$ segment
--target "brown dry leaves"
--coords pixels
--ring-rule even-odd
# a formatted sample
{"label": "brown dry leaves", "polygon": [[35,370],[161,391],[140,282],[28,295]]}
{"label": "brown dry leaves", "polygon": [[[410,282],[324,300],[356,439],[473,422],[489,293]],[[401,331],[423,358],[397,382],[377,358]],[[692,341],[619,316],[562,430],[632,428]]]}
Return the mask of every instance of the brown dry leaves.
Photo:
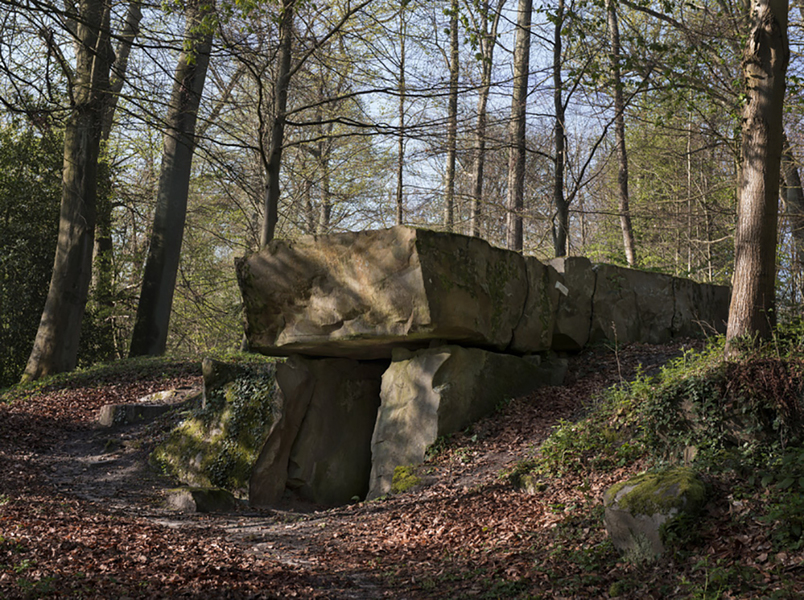
{"label": "brown dry leaves", "polygon": [[[588,598],[607,597],[614,584],[632,582],[619,591],[622,598],[685,597],[691,592],[681,581],[704,582],[720,571],[751,573],[753,592],[741,592],[740,581],[726,580],[712,597],[767,597],[784,578],[801,581],[804,554],[773,553],[766,529],[752,518],[752,500],[734,503],[727,488],[717,490],[706,521],[699,554],[680,562],[671,557],[650,567],[622,562],[608,543],[600,519],[600,500],[607,487],[641,468],[639,464],[611,473],[547,481],[545,491],[533,496],[514,489],[500,474],[519,460],[532,457],[558,420],[576,418],[602,388],[632,376],[639,363],[648,368],[661,364],[679,351],[678,345],[656,346],[632,345],[615,352],[586,352],[572,359],[568,386],[543,390],[511,402],[499,414],[452,438],[443,451],[424,466],[427,484],[410,493],[375,502],[300,514],[288,525],[286,514],[228,517],[186,516],[178,528],[147,514],[148,506],[127,513],[56,492],[41,471],[40,455],[56,452],[66,436],[83,434],[102,404],[130,401],[156,390],[199,383],[196,371],[171,378],[133,376],[76,387],[50,390],[0,411],[0,598],[59,597],[74,598],[413,598],[501,597]],[[234,518],[256,531],[253,540],[224,533]],[[301,540],[296,549],[276,542],[271,527]],[[800,585],[778,595],[793,598],[803,591]]]}

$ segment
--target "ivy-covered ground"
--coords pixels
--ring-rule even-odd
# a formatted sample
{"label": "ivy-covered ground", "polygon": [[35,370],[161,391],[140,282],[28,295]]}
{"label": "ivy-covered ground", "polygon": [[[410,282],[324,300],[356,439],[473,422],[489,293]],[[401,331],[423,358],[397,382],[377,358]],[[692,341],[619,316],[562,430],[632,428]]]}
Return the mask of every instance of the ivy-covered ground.
{"label": "ivy-covered ground", "polygon": [[[688,341],[662,346],[601,347],[571,358],[567,385],[509,401],[494,416],[433,446],[428,462],[414,474],[421,481],[406,492],[372,502],[331,509],[301,505],[218,516],[174,514],[161,506],[162,491],[173,483],[147,467],[147,454],[169,424],[165,421],[108,431],[94,428],[95,414],[102,404],[133,401],[152,391],[200,384],[200,368],[195,362],[137,361],[71,375],[35,387],[6,390],[0,403],[0,598],[712,598],[804,598],[804,457],[795,434],[801,399],[800,364],[787,346],[725,366],[717,360],[718,347],[699,356],[684,352],[703,345]],[[696,521],[668,531],[668,555],[655,562],[617,554],[602,527],[602,495],[608,487],[635,473],[683,460],[684,448],[707,483],[711,500]],[[735,429],[732,407],[752,406]],[[678,414],[693,396],[702,410]],[[658,367],[680,356],[660,380]]]}

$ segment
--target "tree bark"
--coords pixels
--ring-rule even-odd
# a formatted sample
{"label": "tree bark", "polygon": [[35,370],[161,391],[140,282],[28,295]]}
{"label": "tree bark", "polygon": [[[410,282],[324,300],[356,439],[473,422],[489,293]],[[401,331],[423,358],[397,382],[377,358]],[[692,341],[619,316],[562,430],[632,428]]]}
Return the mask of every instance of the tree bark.
{"label": "tree bark", "polygon": [[801,283],[804,278],[804,191],[798,167],[790,145],[786,135],[783,137],[782,176],[784,186],[782,196],[784,200],[786,215],[790,223],[793,251],[791,271],[793,272],[794,287],[793,302],[797,301],[802,291]]}
{"label": "tree bark", "polygon": [[[97,360],[110,360],[119,356],[115,341],[114,326],[111,319],[114,308],[114,246],[112,236],[112,204],[111,175],[107,157],[101,155],[98,174],[99,184],[97,200],[97,216],[92,278],[88,306],[91,317],[94,312],[93,336],[96,340],[96,347],[92,352],[91,358]],[[140,0],[130,0],[125,21],[115,49],[115,59],[111,67],[110,92],[105,106],[101,128],[101,152],[105,154],[103,147],[109,141],[113,125],[116,109],[125,80],[131,48],[138,34],[142,13]],[[82,344],[82,355],[86,350],[86,345]]]}
{"label": "tree bark", "polygon": [[268,155],[264,158],[265,178],[264,216],[261,237],[261,246],[265,246],[273,239],[277,225],[280,190],[280,174],[286,117],[288,92],[291,78],[292,43],[295,0],[283,0],[280,18],[280,34],[278,60],[278,67],[274,90],[274,114],[272,119]]}
{"label": "tree bark", "polygon": [[755,336],[761,339],[769,339],[775,322],[775,288],[779,185],[783,132],[782,125],[786,70],[789,59],[789,50],[787,34],[788,0],[754,0],[752,29],[746,43],[743,64],[747,101],[742,120],[742,158],[737,226],[735,232],[735,265],[727,335],[726,356],[734,353],[734,341],[740,337]]}
{"label": "tree bark", "polygon": [[449,92],[447,130],[447,161],[445,179],[445,193],[444,226],[447,231],[452,231],[454,227],[455,191],[456,162],[457,158],[457,122],[458,100],[459,64],[458,14],[459,8],[458,0],[451,0],[450,11],[450,49],[449,72]]}
{"label": "tree bark", "polygon": [[606,0],[606,7],[611,47],[610,51],[611,71],[613,82],[615,118],[615,133],[618,162],[618,191],[620,219],[626,258],[628,265],[632,267],[636,266],[637,260],[633,230],[630,213],[628,183],[628,164],[625,140],[624,110],[625,106],[620,65],[621,54],[618,21],[616,11],[615,0]]}
{"label": "tree bark", "polygon": [[180,54],[177,66],[171,100],[168,110],[166,131],[163,144],[163,154],[153,227],[130,349],[129,356],[158,355],[164,353],[181,250],[186,215],[192,160],[196,142],[195,131],[197,116],[209,62],[213,33],[202,26],[202,19],[213,7],[203,2],[197,2],[186,6],[185,38],[189,47]]}
{"label": "tree bark", "polygon": [[523,222],[524,192],[524,183],[526,160],[526,107],[528,86],[532,0],[519,0],[514,58],[514,68],[512,106],[509,128],[509,156],[506,229],[506,244],[508,249],[521,252],[524,246]]}
{"label": "tree bark", "polygon": [[569,204],[565,198],[564,189],[565,154],[566,133],[565,124],[565,112],[563,100],[563,87],[561,70],[562,64],[562,29],[564,25],[564,0],[559,0],[554,22],[554,41],[553,64],[554,96],[555,122],[554,127],[554,148],[555,154],[553,199],[556,209],[556,218],[552,229],[555,257],[562,257],[567,255],[569,228]]}
{"label": "tree bark", "polygon": [[404,225],[404,189],[405,131],[406,67],[406,49],[407,23],[405,17],[406,3],[402,3],[399,10],[400,28],[399,36],[400,42],[400,55],[398,88],[399,98],[398,113],[399,123],[397,145],[397,168],[396,203],[396,225]]}
{"label": "tree bark", "polygon": [[70,113],[65,129],[63,178],[59,233],[49,291],[33,347],[22,380],[33,380],[43,376],[73,369],[76,363],[81,328],[91,277],[96,217],[97,174],[103,116],[109,90],[109,71],[113,54],[109,39],[110,8],[105,2],[98,0],[79,0],[76,24],[76,63],[71,91]]}
{"label": "tree bark", "polygon": [[481,10],[480,51],[482,56],[481,75],[481,80],[479,92],[474,144],[475,153],[472,186],[472,198],[470,228],[470,235],[480,237],[482,215],[484,175],[486,147],[486,134],[488,115],[487,106],[490,93],[493,59],[496,42],[498,25],[503,6],[506,0],[498,0],[490,29],[488,23],[489,1],[484,0],[481,5]]}

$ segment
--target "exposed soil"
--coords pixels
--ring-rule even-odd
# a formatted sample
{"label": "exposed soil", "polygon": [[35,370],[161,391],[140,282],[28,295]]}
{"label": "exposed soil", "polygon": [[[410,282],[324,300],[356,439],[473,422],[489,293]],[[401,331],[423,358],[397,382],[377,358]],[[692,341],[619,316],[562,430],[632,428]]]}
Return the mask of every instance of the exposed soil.
{"label": "exposed soil", "polygon": [[[410,492],[371,502],[330,509],[293,502],[269,512],[247,508],[225,515],[180,514],[164,507],[164,492],[177,484],[149,467],[147,457],[160,433],[170,426],[170,418],[104,430],[94,423],[102,404],[133,401],[151,391],[201,385],[194,367],[169,379],[137,379],[49,390],[0,408],[0,598],[58,597],[81,598],[378,598],[519,597],[570,598],[606,597],[619,581],[645,581],[642,589],[625,586],[621,597],[682,597],[681,574],[696,578],[693,565],[661,564],[634,575],[635,567],[619,561],[606,536],[595,508],[607,486],[639,469],[638,465],[583,480],[552,481],[541,494],[531,495],[515,489],[501,474],[517,462],[533,455],[557,421],[579,417],[603,388],[633,376],[638,366],[650,371],[695,343],[688,342],[662,346],[631,345],[616,352],[601,348],[572,357],[566,385],[515,399],[494,416],[455,436],[424,466],[423,484]],[[608,572],[587,571],[584,565],[610,564]],[[742,531],[744,545],[765,543]],[[708,555],[727,557],[727,550],[712,546]],[[790,556],[790,569],[800,568]]]}

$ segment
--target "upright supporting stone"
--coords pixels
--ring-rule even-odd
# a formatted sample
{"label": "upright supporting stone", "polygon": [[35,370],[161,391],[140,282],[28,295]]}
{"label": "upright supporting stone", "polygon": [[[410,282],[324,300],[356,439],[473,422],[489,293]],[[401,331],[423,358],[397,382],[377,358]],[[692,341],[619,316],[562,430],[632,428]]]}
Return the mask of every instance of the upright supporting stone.
{"label": "upright supporting stone", "polygon": [[284,412],[268,439],[254,467],[249,489],[249,501],[252,506],[271,506],[280,501],[287,490],[308,501],[323,504],[346,504],[355,497],[365,498],[371,464],[371,438],[378,408],[381,377],[388,361],[362,362],[346,359],[310,359],[295,355],[277,367],[277,377],[284,399]]}
{"label": "upright supporting stone", "polygon": [[291,359],[277,365],[276,379],[280,387],[282,398],[282,410],[267,438],[253,467],[249,485],[249,503],[256,507],[264,507],[274,505],[282,499],[286,488],[288,464],[292,448],[312,397],[316,382],[309,379],[307,370]]}
{"label": "upright supporting stone", "polygon": [[545,367],[516,356],[454,346],[444,346],[415,352],[399,349],[395,351],[392,363],[382,378],[381,403],[372,440],[372,465],[368,499],[376,498],[390,492],[395,467],[419,464],[424,460],[426,450],[440,436],[462,430],[480,418],[493,412],[501,401],[526,394],[541,386],[560,383],[566,370],[566,363],[559,362]]}
{"label": "upright supporting stone", "polygon": [[364,499],[368,490],[371,465],[371,438],[380,401],[381,379],[389,361],[360,362],[347,359],[331,359],[309,360],[294,357],[297,363],[304,364],[315,386],[307,412],[291,451],[288,467],[287,487],[304,499],[317,503],[329,505],[347,504],[355,498]]}

